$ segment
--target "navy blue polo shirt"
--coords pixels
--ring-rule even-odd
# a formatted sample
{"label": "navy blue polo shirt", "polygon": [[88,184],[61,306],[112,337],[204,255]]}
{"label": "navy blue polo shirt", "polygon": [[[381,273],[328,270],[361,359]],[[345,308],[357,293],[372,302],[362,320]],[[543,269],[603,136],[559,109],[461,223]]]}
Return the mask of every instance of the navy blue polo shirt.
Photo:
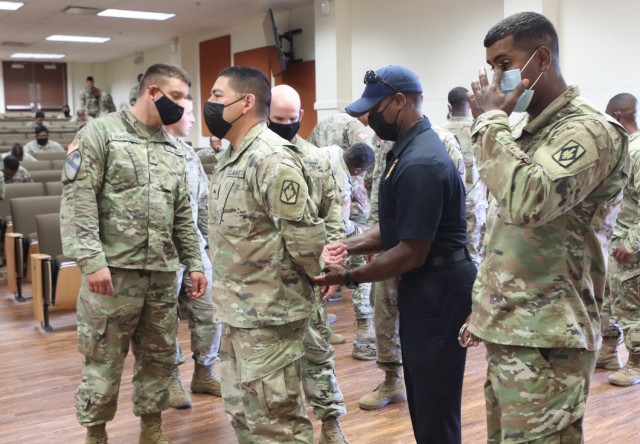
{"label": "navy blue polo shirt", "polygon": [[379,224],[384,250],[392,249],[401,240],[421,239],[433,241],[428,258],[446,255],[466,246],[467,240],[465,210],[465,188],[459,173],[438,136],[432,128],[429,119],[425,117],[401,135],[388,155],[385,171],[381,178],[379,190]]}

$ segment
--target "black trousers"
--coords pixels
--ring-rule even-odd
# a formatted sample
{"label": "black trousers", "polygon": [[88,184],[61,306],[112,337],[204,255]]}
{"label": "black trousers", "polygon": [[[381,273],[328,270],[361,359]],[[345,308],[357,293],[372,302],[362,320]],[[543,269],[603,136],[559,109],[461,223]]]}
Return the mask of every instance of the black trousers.
{"label": "black trousers", "polygon": [[461,423],[460,416],[462,388],[467,349],[460,347],[457,338],[459,330],[471,311],[471,293],[477,270],[471,260],[467,259],[462,261],[428,269],[401,279],[398,288],[398,306],[400,318],[400,334],[404,374],[410,414],[416,442],[420,444],[461,444]]}

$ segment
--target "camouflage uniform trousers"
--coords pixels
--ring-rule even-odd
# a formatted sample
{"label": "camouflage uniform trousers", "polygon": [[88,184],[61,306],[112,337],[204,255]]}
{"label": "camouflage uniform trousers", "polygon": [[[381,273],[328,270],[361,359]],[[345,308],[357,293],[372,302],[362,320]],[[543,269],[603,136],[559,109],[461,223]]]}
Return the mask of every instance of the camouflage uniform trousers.
{"label": "camouflage uniform trousers", "polygon": [[[182,266],[178,274],[178,319],[187,319],[189,324],[191,348],[194,361],[198,364],[207,366],[213,364],[217,358],[220,345],[221,324],[214,322],[214,309],[212,295],[212,274],[211,263],[206,253],[202,253],[202,259],[207,285],[205,293],[201,298],[193,299],[187,296],[183,287],[192,287],[186,267]],[[183,364],[185,358],[176,339],[176,364]]]}
{"label": "camouflage uniform trousers", "polygon": [[[362,283],[352,292],[352,300],[354,307],[355,319],[368,319],[372,317],[374,312],[371,302],[371,283]],[[350,256],[347,260],[347,264],[353,269],[363,265],[366,263],[365,257],[361,255],[357,255],[355,256]],[[348,238],[361,234],[364,230],[363,226],[355,223],[356,229]]]}
{"label": "camouflage uniform trousers", "polygon": [[477,203],[466,201],[467,209],[466,219],[467,223],[467,245],[470,256],[475,265],[479,268],[481,260],[484,254],[483,247],[483,240],[486,227],[486,215],[487,207],[481,203]]}
{"label": "camouflage uniform trousers", "polygon": [[[618,304],[618,297],[619,291],[611,291],[614,272],[617,268],[617,263],[610,255],[609,260],[609,272],[605,284],[605,289],[602,307],[600,311],[601,325],[601,334],[603,338],[609,338],[613,337],[617,338],[622,335],[622,330],[619,319],[614,314],[613,307]],[[614,251],[619,244],[619,239],[615,238],[611,241],[610,252]]]}
{"label": "camouflage uniform trousers", "polygon": [[304,339],[304,346],[305,354],[301,360],[302,382],[307,404],[312,406],[316,417],[322,421],[334,417],[338,417],[346,414],[346,406],[335,373],[335,351],[329,340],[331,334],[325,305],[319,292],[315,291],[315,303],[312,309],[308,329]]}
{"label": "camouflage uniform trousers", "polygon": [[304,354],[303,338],[307,329],[308,318],[281,325],[247,329],[223,325],[220,354],[221,362],[222,394],[225,408],[240,444],[257,443],[313,443],[313,431],[312,426],[306,414],[300,387],[301,378],[300,359]]}
{"label": "camouflage uniform trousers", "polygon": [[545,349],[504,345],[485,342],[488,365],[487,376],[484,389],[487,414],[487,434],[489,443],[579,444],[583,442],[583,420],[590,382],[596,364],[596,352],[584,349],[558,348]]}
{"label": "camouflage uniform trousers", "polygon": [[133,381],[134,388],[133,401],[133,411],[136,416],[159,412],[167,408],[169,381],[174,362],[177,327],[176,304],[176,272],[157,272],[153,271],[110,268],[114,292],[112,297],[90,292],[83,277],[77,306],[78,332],[78,349],[84,356],[82,379],[76,394],[77,421],[85,427],[102,423],[112,420],[117,409],[117,401],[124,362],[131,343],[135,357]]}
{"label": "camouflage uniform trousers", "polygon": [[[612,307],[613,317],[616,320],[624,333],[624,343],[629,353],[640,354],[640,275],[637,274],[639,265],[637,262],[623,266],[611,259],[610,262],[610,274],[611,294],[616,296],[614,298],[614,303]],[[631,273],[625,275],[624,271],[631,271]]]}
{"label": "camouflage uniform trousers", "polygon": [[374,283],[374,321],[376,338],[377,354],[377,366],[384,371],[398,371],[402,366],[402,356],[399,332],[399,315],[397,305],[398,294],[397,289],[399,278],[395,277],[386,280]]}

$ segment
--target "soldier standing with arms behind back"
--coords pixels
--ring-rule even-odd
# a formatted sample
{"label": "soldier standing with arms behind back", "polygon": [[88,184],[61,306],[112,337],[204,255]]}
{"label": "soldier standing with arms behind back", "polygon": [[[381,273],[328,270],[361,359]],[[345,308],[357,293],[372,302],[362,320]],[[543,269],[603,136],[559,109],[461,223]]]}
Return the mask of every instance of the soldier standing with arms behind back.
{"label": "soldier standing with arms behind back", "polygon": [[[609,264],[610,297],[605,300],[605,306],[609,305],[609,312],[603,315],[603,342],[598,359],[599,365],[602,358],[613,358],[618,370],[609,376],[608,380],[611,384],[619,386],[630,386],[640,383],[640,295],[638,284],[640,280],[640,225],[638,216],[640,212],[640,132],[637,124],[638,100],[631,94],[624,93],[614,96],[608,103],[606,113],[614,117],[629,132],[630,177],[624,192],[623,200],[614,231]],[[616,348],[624,331],[624,343],[629,353],[628,361],[621,370]],[[615,331],[613,337],[605,335],[611,330]],[[608,325],[604,325],[608,317]]]}
{"label": "soldier standing with arms behind back", "polygon": [[83,375],[76,396],[77,420],[88,429],[86,443],[102,444],[107,442],[105,423],[112,420],[115,414],[124,361],[131,343],[135,357],[133,411],[141,420],[140,443],[171,443],[161,432],[161,411],[167,408],[169,382],[174,363],[177,328],[176,303],[176,273],[181,262],[189,268],[192,284],[191,297],[201,297],[206,285],[189,199],[182,153],[174,140],[163,131],[161,126],[178,122],[184,110],[181,104],[189,91],[190,79],[182,69],[173,65],[158,64],[150,67],[145,73],[136,105],[129,111],[114,113],[87,123],[78,133],[69,148],[63,174],[64,188],[61,209],[61,230],[64,254],[77,261],[83,274],[78,302],[78,348],[84,356]]}
{"label": "soldier standing with arms behind back", "polygon": [[[600,336],[599,306],[602,302],[606,279],[608,250],[628,171],[627,137],[623,128],[580,96],[577,86],[566,86],[560,68],[558,36],[552,24],[544,15],[524,11],[505,18],[489,30],[484,40],[487,62],[494,70],[494,79],[489,83],[485,70],[480,70],[479,82],[472,82],[473,93],[468,96],[475,120],[472,135],[480,175],[491,194],[485,241],[485,253],[474,289],[472,314],[467,331],[461,327],[461,344],[478,343],[469,332],[485,342],[488,365],[485,394],[489,443],[581,443],[583,439],[583,418]],[[527,112],[512,129],[509,125],[509,113]]]}
{"label": "soldier standing with arms behind back", "polygon": [[222,396],[239,443],[268,442],[313,442],[313,429],[306,415],[300,391],[301,374],[300,359],[305,353],[303,340],[314,299],[310,278],[319,273],[322,267],[321,255],[326,235],[324,225],[309,194],[306,169],[290,152],[296,148],[267,128],[271,95],[270,86],[264,75],[255,68],[236,66],[225,69],[219,74],[204,110],[205,123],[212,135],[229,140],[231,146],[218,156],[218,163],[211,180],[209,245],[212,252],[214,300],[218,320],[224,323],[221,344]]}
{"label": "soldier standing with arms behind back", "polygon": [[[182,264],[177,275],[178,303],[179,318],[188,319],[191,349],[195,363],[194,371],[190,387],[193,394],[208,394],[221,397],[220,378],[213,370],[214,363],[218,356],[221,326],[213,321],[214,315],[212,296],[212,268],[207,249],[208,219],[208,179],[200,161],[193,148],[185,141],[195,120],[193,113],[193,100],[190,95],[183,101],[184,111],[182,118],[176,123],[165,127],[165,131],[177,139],[185,160],[187,180],[190,196],[190,203],[200,250],[207,286],[203,297],[195,299],[189,297],[189,290],[191,286],[188,269]],[[184,387],[178,366],[186,360],[176,340],[177,349],[175,367],[171,377],[169,405],[177,409],[189,408],[193,402]]]}

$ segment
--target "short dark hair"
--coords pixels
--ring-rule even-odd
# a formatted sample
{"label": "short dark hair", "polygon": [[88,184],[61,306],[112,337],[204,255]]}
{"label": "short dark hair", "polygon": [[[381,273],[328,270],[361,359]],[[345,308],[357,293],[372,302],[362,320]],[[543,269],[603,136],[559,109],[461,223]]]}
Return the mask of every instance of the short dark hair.
{"label": "short dark hair", "polygon": [[36,111],[35,118],[45,118],[45,113],[42,111],[38,111],[37,113]]}
{"label": "short dark hair", "polygon": [[469,91],[463,87],[455,87],[449,91],[448,96],[448,102],[454,109],[458,109],[462,107],[467,103],[467,99],[466,95]]}
{"label": "short dark hair", "polygon": [[365,169],[371,166],[375,161],[375,154],[371,146],[365,143],[356,143],[345,151],[344,156],[345,163],[351,168],[360,168]]}
{"label": "short dark hair", "polygon": [[7,156],[3,159],[4,168],[5,168],[11,171],[17,171],[20,163],[19,160],[11,155]]}
{"label": "short dark hair", "polygon": [[88,76],[86,79],[86,81],[94,81],[94,78],[92,76]]}
{"label": "short dark hair", "polygon": [[41,132],[46,131],[48,134],[48,129],[46,126],[42,125],[39,125],[35,127],[34,133],[37,134]]}
{"label": "short dark hair", "polygon": [[511,35],[517,45],[531,53],[541,46],[545,46],[549,48],[553,56],[559,59],[559,46],[557,33],[551,21],[544,16],[534,12],[520,12],[507,17],[499,22],[490,29],[484,39],[484,47],[488,48],[498,41],[503,39]]}
{"label": "short dark hair", "polygon": [[11,155],[19,159],[23,158],[24,154],[24,150],[22,145],[19,143],[14,143],[11,150]]}
{"label": "short dark hair", "polygon": [[191,78],[185,70],[175,65],[159,63],[150,66],[145,72],[140,82],[139,95],[143,94],[147,87],[153,84],[156,84],[160,86],[165,85],[168,79],[173,78],[178,78],[191,87],[192,83]]}
{"label": "short dark hair", "polygon": [[261,117],[265,117],[269,115],[271,99],[271,86],[265,75],[259,70],[253,67],[239,66],[234,66],[222,70],[217,77],[228,77],[230,86],[240,94],[245,94],[250,93],[254,95],[256,99],[256,109]]}
{"label": "short dark hair", "polygon": [[633,95],[629,93],[619,93],[612,97],[608,102],[607,109],[613,107],[617,109],[625,108],[626,107],[630,108],[634,106],[637,102],[637,98]]}

